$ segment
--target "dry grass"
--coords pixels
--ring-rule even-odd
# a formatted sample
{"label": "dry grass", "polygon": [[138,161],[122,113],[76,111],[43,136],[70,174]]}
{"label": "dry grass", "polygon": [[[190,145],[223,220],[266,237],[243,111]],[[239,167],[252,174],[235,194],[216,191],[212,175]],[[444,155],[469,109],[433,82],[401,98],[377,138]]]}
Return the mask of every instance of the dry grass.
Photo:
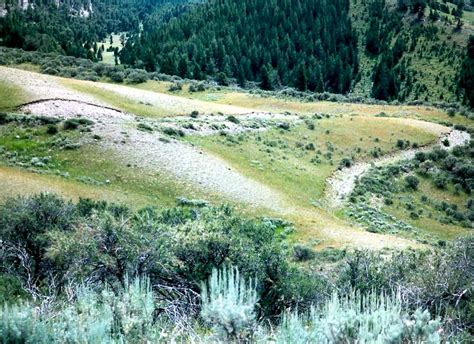
{"label": "dry grass", "polygon": [[0,188],[2,191],[0,194],[0,199],[4,199],[16,195],[28,195],[43,192],[55,193],[69,199],[76,200],[80,198],[84,198],[101,199],[113,202],[132,204],[145,204],[145,200],[129,196],[125,196],[122,192],[114,191],[109,188],[85,185],[81,183],[55,176],[45,175],[29,172],[19,168],[0,166]]}
{"label": "dry grass", "polygon": [[0,110],[9,110],[25,102],[27,98],[23,90],[20,88],[2,81],[0,81]]}
{"label": "dry grass", "polygon": [[[371,159],[371,151],[374,147],[378,147],[387,153],[395,150],[396,140],[401,139],[408,140],[422,144],[433,142],[437,139],[436,135],[411,125],[404,124],[400,119],[382,118],[352,117],[345,116],[340,118],[325,119],[317,121],[315,130],[310,130],[303,124],[289,131],[270,130],[255,137],[250,136],[237,144],[230,143],[226,137],[190,137],[189,140],[210,152],[226,160],[238,171],[279,191],[287,197],[290,204],[307,207],[312,201],[322,199],[327,179],[338,167],[340,160],[345,157],[354,157],[358,160]],[[323,156],[330,150],[328,145],[333,146],[331,162]],[[322,152],[319,156],[321,163],[316,164],[310,160],[316,156],[318,150]],[[311,143],[315,146],[315,150],[306,150],[303,146]]]}
{"label": "dry grass", "polygon": [[252,112],[254,110],[243,107],[230,106],[177,96],[153,91],[145,90],[140,91],[135,87],[106,83],[92,82],[69,79],[59,79],[62,85],[66,86],[84,94],[91,95],[97,99],[113,107],[129,113],[149,117],[161,117],[181,115],[186,115],[194,111],[207,114],[215,113],[234,114],[240,114]]}

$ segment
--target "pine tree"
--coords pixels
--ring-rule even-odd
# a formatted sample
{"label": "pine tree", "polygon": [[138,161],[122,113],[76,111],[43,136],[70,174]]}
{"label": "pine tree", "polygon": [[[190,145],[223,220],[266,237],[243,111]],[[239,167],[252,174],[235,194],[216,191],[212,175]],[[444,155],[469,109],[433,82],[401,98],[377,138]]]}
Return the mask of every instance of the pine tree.
{"label": "pine tree", "polygon": [[306,91],[308,87],[308,76],[305,65],[301,63],[297,70],[297,74],[295,80],[295,86],[298,90],[302,91]]}
{"label": "pine tree", "polygon": [[261,77],[262,81],[261,80],[260,87],[264,90],[273,90],[274,88],[274,86],[272,78],[271,66],[267,65],[266,65],[262,67],[261,73]]}
{"label": "pine tree", "polygon": [[178,67],[178,75],[181,77],[186,78],[188,74],[188,64],[186,56],[182,56],[179,62]]}
{"label": "pine tree", "polygon": [[466,98],[470,107],[474,109],[474,36],[470,36],[467,49],[467,55],[464,61],[461,71],[459,86],[464,90]]}

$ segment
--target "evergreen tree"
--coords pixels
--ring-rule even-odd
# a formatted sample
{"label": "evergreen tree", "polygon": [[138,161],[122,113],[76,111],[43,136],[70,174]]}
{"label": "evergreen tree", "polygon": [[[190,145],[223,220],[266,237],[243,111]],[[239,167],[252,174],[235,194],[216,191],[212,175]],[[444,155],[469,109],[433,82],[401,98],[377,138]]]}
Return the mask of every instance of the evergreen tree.
{"label": "evergreen tree", "polygon": [[[169,66],[172,62],[184,66],[183,58],[187,60],[187,66],[198,64],[203,78],[207,76],[222,79],[222,73],[228,78],[236,78],[241,86],[246,80],[260,83],[263,88],[272,89],[279,83],[305,90],[325,89],[330,92],[343,93],[348,92],[353,80],[358,74],[357,38],[351,24],[349,13],[349,0],[336,0],[332,1],[318,0],[305,1],[295,0],[209,0],[198,6],[193,7],[172,21],[163,21],[161,17],[151,16],[144,22],[142,35],[134,35],[127,42],[121,54],[122,62],[134,66],[143,61],[143,52],[150,51],[151,57],[162,72],[174,74]],[[178,75],[182,75],[183,69],[177,68]]]}
{"label": "evergreen tree", "polygon": [[188,74],[188,65],[187,58],[184,56],[182,56],[179,62],[178,67],[178,75],[181,77],[186,78]]}
{"label": "evergreen tree", "polygon": [[308,77],[306,69],[306,67],[302,64],[301,63],[297,70],[297,75],[295,79],[295,86],[298,90],[302,91],[306,91],[308,87]]}
{"label": "evergreen tree", "polygon": [[260,87],[264,90],[273,90],[274,88],[271,66],[267,65],[266,65],[262,67],[261,76],[261,80]]}
{"label": "evergreen tree", "polygon": [[472,108],[474,108],[474,36],[470,36],[467,49],[467,55],[464,61],[461,72],[459,84],[462,89],[464,89],[465,95],[469,105]]}

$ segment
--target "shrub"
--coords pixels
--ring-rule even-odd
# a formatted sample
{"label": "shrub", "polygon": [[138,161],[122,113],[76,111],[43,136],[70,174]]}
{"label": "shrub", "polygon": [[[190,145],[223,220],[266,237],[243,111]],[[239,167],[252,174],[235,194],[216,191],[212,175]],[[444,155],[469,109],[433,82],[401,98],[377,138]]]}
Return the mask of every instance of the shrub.
{"label": "shrub", "polygon": [[396,146],[396,147],[401,150],[406,148],[404,147],[407,147],[407,142],[401,139],[397,139]]}
{"label": "shrub", "polygon": [[160,339],[159,329],[153,326],[153,315],[156,307],[149,283],[146,279],[136,279],[132,282],[126,282],[124,287],[115,293],[106,288],[101,294],[89,288],[79,287],[71,290],[75,296],[74,301],[58,303],[59,309],[48,309],[38,312],[37,307],[31,304],[26,304],[4,307],[0,311],[0,332],[5,343],[33,342],[38,343],[94,343],[103,342],[107,343],[120,342],[133,342],[139,339],[154,342]]}
{"label": "shrub", "polygon": [[133,70],[128,74],[126,78],[126,82],[129,84],[137,84],[146,82],[148,80],[148,76],[146,71],[142,70]]}
{"label": "shrub", "polygon": [[118,71],[110,74],[110,79],[114,82],[118,83],[122,83],[124,81],[125,75],[123,72]]}
{"label": "shrub", "polygon": [[219,72],[216,77],[216,82],[220,85],[224,86],[228,86],[229,85],[229,81],[227,75],[225,73],[221,72]]}
{"label": "shrub", "polygon": [[444,173],[436,173],[433,177],[433,182],[436,187],[440,189],[442,189],[446,188],[448,183],[448,179]]}
{"label": "shrub", "polygon": [[415,155],[415,159],[421,163],[425,161],[426,159],[426,153],[422,152],[416,152]]}
{"label": "shrub", "polygon": [[339,166],[342,168],[348,168],[352,166],[352,159],[348,158],[343,158],[340,163]]}
{"label": "shrub", "polygon": [[400,298],[396,296],[388,296],[372,293],[365,295],[353,292],[346,297],[341,297],[334,293],[331,299],[321,310],[313,309],[309,316],[298,316],[296,312],[285,315],[276,335],[276,343],[304,343],[308,342],[321,343],[405,343],[440,343],[439,333],[441,326],[439,320],[432,320],[428,312],[417,309],[412,315],[403,310]]}
{"label": "shrub", "polygon": [[[24,278],[27,273],[35,285],[30,288],[40,287],[43,278],[49,274],[51,266],[45,252],[48,245],[45,235],[50,230],[59,230],[67,232],[71,230],[77,219],[77,214],[72,203],[66,202],[56,196],[47,194],[40,194],[29,198],[20,197],[7,200],[0,208],[0,238],[2,245],[1,249],[12,250],[18,254],[0,259],[0,267],[8,271],[13,267],[18,277]],[[19,264],[21,256],[22,264]]]}
{"label": "shrub", "polygon": [[185,133],[180,129],[179,129],[172,127],[164,127],[163,129],[162,127],[162,132],[167,135],[172,136],[177,136],[184,137],[185,135]]}
{"label": "shrub", "polygon": [[179,197],[177,200],[177,204],[181,206],[187,206],[200,208],[205,207],[209,205],[209,202],[205,201],[206,200],[194,199],[188,199],[183,197]]}
{"label": "shrub", "polygon": [[147,124],[143,123],[139,123],[137,126],[137,129],[144,131],[152,132],[153,130],[153,128]]}
{"label": "shrub", "polygon": [[285,130],[289,130],[290,128],[290,123],[286,122],[281,122],[283,123],[280,123],[276,126],[279,128]]}
{"label": "shrub", "polygon": [[454,129],[462,131],[466,131],[467,129],[465,125],[457,124],[455,124],[454,127]]}
{"label": "shrub", "polygon": [[177,82],[175,83],[174,83],[169,86],[168,91],[172,92],[181,91],[182,89],[182,84]]}
{"label": "shrub", "polygon": [[206,87],[204,83],[202,82],[200,82],[196,83],[194,82],[190,84],[189,88],[189,92],[193,93],[194,92],[202,92],[206,90]]}
{"label": "shrub", "polygon": [[313,121],[307,120],[305,122],[307,126],[308,129],[311,130],[315,130],[315,125]]}
{"label": "shrub", "polygon": [[203,283],[201,287],[202,291],[202,308],[201,315],[205,321],[212,325],[220,339],[224,341],[230,340],[240,342],[247,340],[252,336],[252,328],[255,323],[255,306],[258,300],[255,286],[251,280],[248,284],[240,276],[238,269],[232,267],[228,268],[224,267],[221,270],[213,269],[211,276],[207,285]]}
{"label": "shrub", "polygon": [[231,115],[227,117],[227,120],[232,123],[237,124],[241,123],[240,122],[240,120],[233,115]]}
{"label": "shrub", "polygon": [[410,175],[405,177],[405,182],[407,187],[413,190],[417,190],[419,183],[419,179],[414,176]]}
{"label": "shrub", "polygon": [[301,262],[301,261],[305,261],[313,259],[315,256],[315,252],[310,248],[305,245],[299,244],[295,244],[293,247],[293,256],[295,260]]}
{"label": "shrub", "polygon": [[63,126],[64,130],[74,130],[78,128],[80,124],[77,119],[69,119],[65,121],[64,122]]}
{"label": "shrub", "polygon": [[8,114],[4,113],[0,113],[0,125],[3,125],[8,123],[9,122],[9,118]]}
{"label": "shrub", "polygon": [[58,129],[56,125],[54,125],[50,124],[52,125],[48,125],[46,132],[49,135],[54,135],[58,133]]}
{"label": "shrub", "polygon": [[438,148],[435,148],[431,151],[429,152],[427,157],[431,160],[435,162],[436,162],[445,158],[448,156],[448,152],[445,150],[441,149],[437,147]]}

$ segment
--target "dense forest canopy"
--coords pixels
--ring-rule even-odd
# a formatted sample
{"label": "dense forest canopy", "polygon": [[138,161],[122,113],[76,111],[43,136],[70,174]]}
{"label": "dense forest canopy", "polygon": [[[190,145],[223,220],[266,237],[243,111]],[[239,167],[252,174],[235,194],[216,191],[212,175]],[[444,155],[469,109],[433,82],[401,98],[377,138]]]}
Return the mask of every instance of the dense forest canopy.
{"label": "dense forest canopy", "polygon": [[126,0],[122,1],[112,0],[87,0],[59,1],[59,7],[57,1],[41,1],[37,0],[25,9],[8,2],[6,3],[7,13],[0,21],[0,37],[2,45],[30,50],[37,50],[45,52],[57,52],[63,54],[93,59],[93,53],[94,43],[105,39],[108,34],[113,33],[138,31],[140,23],[146,15],[169,4],[177,4],[183,2],[182,0]]}
{"label": "dense forest canopy", "polygon": [[214,80],[223,85],[234,84],[271,90],[289,86],[301,91],[340,93],[388,101],[440,101],[469,103],[469,61],[464,62],[473,8],[472,2],[427,0],[338,0],[334,1],[264,0],[76,0],[72,1],[40,0],[24,1],[8,0],[0,3],[0,45],[30,50],[74,56],[97,61],[102,60],[101,42],[112,33],[123,33],[124,48],[113,46],[116,64],[198,80]]}
{"label": "dense forest canopy", "polygon": [[198,79],[202,79],[208,76],[217,76],[224,85],[226,77],[233,77],[243,84],[245,80],[261,82],[264,89],[271,89],[279,84],[294,86],[299,90],[326,91],[337,93],[345,93],[350,89],[351,83],[358,71],[357,40],[348,16],[349,0],[326,1],[316,0],[307,1],[287,0],[248,0],[242,1],[228,0],[218,1],[214,0],[199,6],[161,27],[155,25],[153,20],[145,21],[143,34],[130,40],[121,55],[122,61],[127,64],[144,66],[150,70],[158,69],[165,73]]}

